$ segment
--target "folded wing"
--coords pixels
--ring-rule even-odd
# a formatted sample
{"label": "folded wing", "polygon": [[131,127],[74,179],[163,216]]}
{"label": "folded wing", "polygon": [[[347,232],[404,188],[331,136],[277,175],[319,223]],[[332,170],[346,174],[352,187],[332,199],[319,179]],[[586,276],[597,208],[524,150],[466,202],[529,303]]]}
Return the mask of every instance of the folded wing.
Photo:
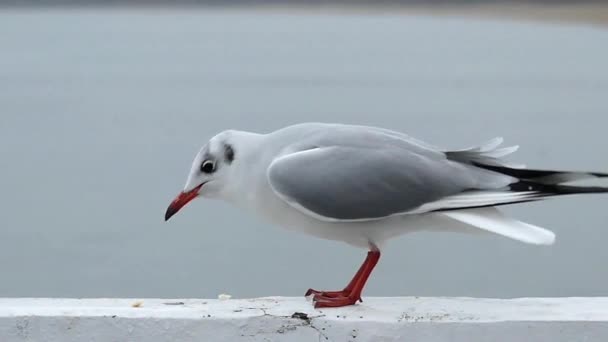
{"label": "folded wing", "polygon": [[502,140],[498,138],[480,146],[456,151],[440,151],[404,136],[385,131],[366,130],[362,133],[360,128],[350,128],[317,137],[299,145],[307,147],[296,148],[274,160],[267,170],[268,181],[276,194],[290,205],[304,213],[320,220],[331,222],[376,220],[395,215],[423,214],[432,212],[477,228],[529,243],[540,244],[552,244],[555,237],[550,231],[506,217],[493,207],[501,205],[531,201],[562,195],[600,193],[608,193],[608,187],[567,185],[563,183],[584,179],[608,177],[607,173],[539,170],[512,167],[500,158],[515,151],[516,147],[498,148]]}
{"label": "folded wing", "polygon": [[[454,200],[454,196],[474,191],[503,189],[516,180],[512,177],[493,172],[443,158],[431,158],[394,146],[379,148],[369,148],[358,146],[328,146],[314,148],[285,155],[276,159],[268,168],[268,180],[275,193],[292,206],[316,218],[327,221],[360,220],[372,220],[394,215],[432,211],[442,208],[431,204],[447,198]],[[494,203],[496,198],[490,197],[474,203],[476,207]]]}

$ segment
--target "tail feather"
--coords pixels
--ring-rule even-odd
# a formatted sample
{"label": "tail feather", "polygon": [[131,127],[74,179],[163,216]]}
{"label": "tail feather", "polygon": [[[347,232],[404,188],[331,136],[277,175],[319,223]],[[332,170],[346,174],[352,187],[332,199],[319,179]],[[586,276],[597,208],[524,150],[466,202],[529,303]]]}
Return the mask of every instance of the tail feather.
{"label": "tail feather", "polygon": [[549,245],[553,244],[555,239],[555,234],[548,230],[507,217],[495,208],[480,208],[476,209],[471,209],[455,211],[443,212],[441,214],[450,218],[474,227],[497,234],[530,244]]}
{"label": "tail feather", "polygon": [[465,149],[444,152],[448,159],[467,164],[490,171],[515,178],[515,182],[511,184],[505,189],[493,189],[493,192],[484,197],[478,192],[470,191],[443,200],[440,207],[432,209],[438,211],[455,210],[474,207],[486,207],[533,201],[555,196],[577,194],[608,193],[608,187],[598,186],[584,186],[566,185],[565,183],[588,179],[603,178],[608,178],[608,173],[567,171],[528,169],[521,166],[515,166],[508,163],[501,158],[517,150],[517,146],[499,148],[503,140],[502,138],[495,138],[478,146]]}
{"label": "tail feather", "polygon": [[477,146],[459,150],[445,152],[447,158],[453,160],[469,164],[478,164],[490,165],[499,167],[516,166],[501,159],[501,158],[514,152],[520,147],[518,146],[512,146],[499,148],[503,141],[503,138],[497,137]]}
{"label": "tail feather", "polygon": [[[470,190],[435,201],[421,206],[415,212],[426,212],[430,211],[443,212],[476,208],[492,207],[541,200],[558,196],[578,194],[591,194],[608,193],[608,187],[598,186],[581,186],[567,185],[560,183],[550,183],[550,174],[560,174],[565,175],[560,179],[580,179],[587,178],[608,177],[608,174],[594,173],[549,171],[518,169],[514,169],[503,167],[483,167],[493,171],[504,170],[500,173],[519,179],[505,188],[486,190]],[[555,176],[554,180],[560,178]],[[567,175],[576,175],[571,177]]]}

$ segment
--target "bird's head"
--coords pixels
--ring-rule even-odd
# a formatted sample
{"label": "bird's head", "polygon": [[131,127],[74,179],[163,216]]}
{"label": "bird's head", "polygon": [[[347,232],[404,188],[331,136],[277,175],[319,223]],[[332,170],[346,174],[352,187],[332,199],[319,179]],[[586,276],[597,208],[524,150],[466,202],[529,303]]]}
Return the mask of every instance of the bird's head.
{"label": "bird's head", "polygon": [[185,187],[170,204],[165,214],[165,220],[169,219],[188,203],[199,196],[211,198],[220,198],[230,184],[229,180],[234,161],[237,156],[237,146],[240,140],[235,138],[233,132],[227,131],[216,135],[206,144],[202,147],[195,157],[190,170]]}

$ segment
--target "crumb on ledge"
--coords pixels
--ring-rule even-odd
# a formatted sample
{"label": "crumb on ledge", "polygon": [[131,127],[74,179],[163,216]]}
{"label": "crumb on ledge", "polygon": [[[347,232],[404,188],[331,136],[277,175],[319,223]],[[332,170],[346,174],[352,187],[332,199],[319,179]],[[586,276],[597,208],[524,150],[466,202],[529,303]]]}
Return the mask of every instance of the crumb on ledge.
{"label": "crumb on ledge", "polygon": [[220,294],[219,296],[218,294],[218,299],[221,300],[227,300],[231,299],[232,296],[228,294]]}

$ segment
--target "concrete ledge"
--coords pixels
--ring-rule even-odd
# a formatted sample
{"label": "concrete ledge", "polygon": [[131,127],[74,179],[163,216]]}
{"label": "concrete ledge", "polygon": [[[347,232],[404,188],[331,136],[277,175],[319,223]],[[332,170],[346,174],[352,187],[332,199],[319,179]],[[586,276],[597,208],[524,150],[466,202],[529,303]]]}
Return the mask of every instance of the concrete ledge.
{"label": "concrete ledge", "polygon": [[364,303],[353,307],[316,310],[303,298],[270,297],[253,299],[224,300],[186,299],[181,300],[143,299],[46,299],[26,298],[0,299],[0,341],[316,341],[494,341],[608,341],[608,298],[525,298],[508,300],[467,298],[426,298],[422,297],[366,298]]}

